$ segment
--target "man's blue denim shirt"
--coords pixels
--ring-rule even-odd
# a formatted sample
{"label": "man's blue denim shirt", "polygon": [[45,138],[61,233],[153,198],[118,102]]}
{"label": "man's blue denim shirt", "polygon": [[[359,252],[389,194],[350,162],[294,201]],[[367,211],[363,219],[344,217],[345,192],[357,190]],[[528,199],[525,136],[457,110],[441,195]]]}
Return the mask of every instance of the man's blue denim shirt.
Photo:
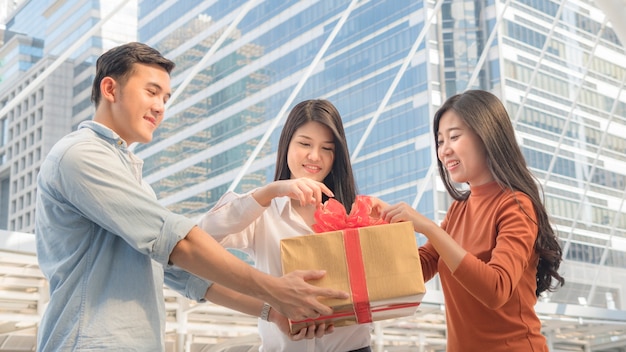
{"label": "man's blue denim shirt", "polygon": [[195,226],[195,222],[187,217],[173,213],[158,203],[154,191],[141,177],[143,161],[130,152],[125,142],[109,128],[92,121],[82,122],[77,130],[60,140],[48,154],[39,171],[36,211],[36,244],[39,264],[50,285],[50,300],[40,326],[38,336],[38,351],[164,351],[165,311],[163,292],[164,283],[190,299],[202,301],[210,283],[168,264],[170,254],[175,245]]}

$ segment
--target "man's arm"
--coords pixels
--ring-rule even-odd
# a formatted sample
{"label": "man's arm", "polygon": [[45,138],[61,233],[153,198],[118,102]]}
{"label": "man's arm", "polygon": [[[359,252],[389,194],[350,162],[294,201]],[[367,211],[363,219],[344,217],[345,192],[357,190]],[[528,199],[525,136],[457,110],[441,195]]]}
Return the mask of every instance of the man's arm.
{"label": "man's arm", "polygon": [[[260,317],[264,306],[264,302],[256,298],[229,289],[218,284],[213,284],[206,292],[205,297],[207,300],[219,305],[253,316]],[[274,309],[269,309],[268,321],[275,324],[281,332],[288,336],[293,341],[298,341],[304,339],[320,338],[334,331],[334,326],[323,324],[303,328],[297,334],[291,334],[289,322],[286,317]]]}
{"label": "man's arm", "polygon": [[344,299],[348,297],[347,293],[332,289],[316,287],[305,282],[307,280],[318,279],[324,275],[324,271],[296,271],[279,278],[261,272],[236,257],[229,252],[205,232],[196,226],[192,228],[185,238],[178,242],[170,255],[170,262],[196,275],[223,285],[229,288],[254,297],[267,302],[274,308],[292,320],[302,320],[331,314],[333,309],[321,303],[316,298],[321,297]]}

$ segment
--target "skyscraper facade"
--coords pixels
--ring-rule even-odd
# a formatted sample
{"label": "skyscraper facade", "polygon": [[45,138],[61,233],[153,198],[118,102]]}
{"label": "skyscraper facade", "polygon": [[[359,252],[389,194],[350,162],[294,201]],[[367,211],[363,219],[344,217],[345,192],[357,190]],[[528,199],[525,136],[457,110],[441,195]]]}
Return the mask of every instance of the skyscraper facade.
{"label": "skyscraper facade", "polygon": [[[545,192],[545,200],[564,249],[563,273],[568,282],[564,289],[541,297],[547,315],[553,313],[551,304],[571,304],[597,308],[598,319],[606,309],[623,309],[626,298],[626,217],[625,212],[626,162],[626,95],[623,91],[626,74],[624,49],[608,17],[591,2],[538,0],[496,1],[219,1],[139,2],[139,39],[157,48],[178,64],[172,79],[174,91],[166,118],[152,143],[135,149],[145,161],[145,175],[166,207],[193,217],[209,209],[226,190],[244,192],[273,180],[275,152],[281,125],[291,107],[303,99],[325,98],[337,105],[345,124],[359,193],[378,196],[391,203],[405,201],[436,221],[441,221],[451,201],[436,174],[431,119],[434,112],[447,97],[470,88],[488,89],[505,101],[527,161]],[[438,290],[436,281],[429,289]]]}
{"label": "skyscraper facade", "polygon": [[93,105],[90,100],[96,59],[104,50],[116,45],[136,39],[137,27],[137,2],[121,2],[114,4],[107,1],[29,1],[22,1],[6,19],[0,58],[0,228],[13,231],[34,232],[34,202],[36,194],[36,177],[40,164],[50,148],[58,139],[75,128],[79,122],[89,118],[93,112]]}

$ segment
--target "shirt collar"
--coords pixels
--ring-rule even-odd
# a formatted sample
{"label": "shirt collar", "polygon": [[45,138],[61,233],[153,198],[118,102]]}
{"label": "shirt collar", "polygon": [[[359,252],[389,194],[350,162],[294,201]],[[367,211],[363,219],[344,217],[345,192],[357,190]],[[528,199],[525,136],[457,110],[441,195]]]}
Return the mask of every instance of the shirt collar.
{"label": "shirt collar", "polygon": [[275,201],[277,209],[279,214],[284,215],[289,211],[291,207],[290,206],[291,198],[287,196],[284,197],[276,198],[275,197]]}
{"label": "shirt collar", "polygon": [[78,126],[78,129],[85,128],[90,129],[99,135],[104,139],[115,145],[124,151],[125,151],[129,148],[126,143],[118,134],[108,127],[100,123],[90,120],[81,122]]}
{"label": "shirt collar", "polygon": [[292,199],[287,196],[283,196],[285,197],[274,198],[273,203],[278,214],[280,218],[288,221],[296,226],[301,226],[303,233],[312,233],[314,232],[310,226],[306,224],[304,220],[295,210],[292,205]]}

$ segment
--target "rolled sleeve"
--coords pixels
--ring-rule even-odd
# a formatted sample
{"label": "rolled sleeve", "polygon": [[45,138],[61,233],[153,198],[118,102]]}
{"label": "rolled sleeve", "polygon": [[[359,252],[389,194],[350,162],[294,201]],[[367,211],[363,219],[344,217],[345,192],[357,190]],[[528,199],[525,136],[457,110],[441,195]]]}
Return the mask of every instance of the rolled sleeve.
{"label": "rolled sleeve", "polygon": [[150,254],[151,258],[156,261],[165,265],[168,264],[170,255],[177,243],[187,235],[195,225],[194,221],[184,216],[172,213],[169,213],[165,219],[162,230],[156,238]]}
{"label": "rolled sleeve", "polygon": [[201,278],[173,265],[170,265],[165,268],[165,284],[169,287],[175,290],[187,298],[193,300],[200,302],[206,302],[205,295],[207,290],[212,284],[212,282]]}
{"label": "rolled sleeve", "polygon": [[170,253],[174,247],[195,225],[193,220],[181,215],[176,214],[159,204],[153,192],[132,174],[129,167],[123,163],[110,163],[119,157],[115,150],[109,147],[92,143],[77,143],[67,149],[66,153],[59,159],[57,180],[61,184],[57,188],[76,210],[108,231],[122,238],[133,248],[165,266],[168,262]]}

